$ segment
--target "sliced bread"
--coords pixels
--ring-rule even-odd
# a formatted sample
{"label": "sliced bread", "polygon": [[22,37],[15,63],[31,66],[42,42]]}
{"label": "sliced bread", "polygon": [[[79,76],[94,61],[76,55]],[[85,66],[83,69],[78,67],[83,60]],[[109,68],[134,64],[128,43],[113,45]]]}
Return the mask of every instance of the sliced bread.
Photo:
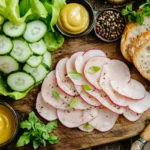
{"label": "sliced bread", "polygon": [[128,50],[130,56],[132,57],[130,58],[133,58],[135,51],[147,41],[145,40],[149,40],[150,38],[150,31],[148,31],[144,33],[139,36],[135,39],[133,41],[129,48],[129,52]]}
{"label": "sliced bread", "polygon": [[141,74],[141,75],[150,81],[150,40],[147,40],[146,42],[135,51],[133,59],[133,62],[135,66]]}
{"label": "sliced bread", "polygon": [[149,29],[150,31],[150,17],[146,17],[145,16],[143,25],[140,26],[139,24],[135,23],[131,23],[127,24],[125,29],[124,32],[124,33],[121,40],[121,51],[123,55],[125,58],[126,59],[130,62],[132,62],[132,59],[129,54],[129,48],[135,38],[136,38],[143,33],[148,31]]}

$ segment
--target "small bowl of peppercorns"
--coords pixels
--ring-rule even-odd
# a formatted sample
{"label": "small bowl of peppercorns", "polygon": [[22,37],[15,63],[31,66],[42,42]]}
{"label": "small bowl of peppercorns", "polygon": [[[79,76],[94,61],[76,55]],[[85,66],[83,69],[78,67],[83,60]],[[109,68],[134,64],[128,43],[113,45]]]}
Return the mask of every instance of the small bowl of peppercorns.
{"label": "small bowl of peppercorns", "polygon": [[126,18],[122,16],[120,11],[117,9],[112,8],[108,8],[102,11],[99,11],[96,16],[95,21],[94,31],[97,37],[106,42],[113,42],[119,39],[121,36],[124,30],[126,22],[125,19]]}

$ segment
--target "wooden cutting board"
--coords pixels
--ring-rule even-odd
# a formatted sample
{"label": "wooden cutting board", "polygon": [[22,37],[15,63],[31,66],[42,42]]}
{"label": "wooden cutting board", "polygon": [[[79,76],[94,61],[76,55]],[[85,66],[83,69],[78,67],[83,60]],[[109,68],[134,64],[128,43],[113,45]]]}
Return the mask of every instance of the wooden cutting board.
{"label": "wooden cutting board", "polygon": [[[127,121],[123,116],[120,116],[115,125],[113,129],[109,131],[104,133],[94,130],[94,131],[90,133],[86,133],[81,131],[77,128],[73,129],[70,129],[65,127],[59,123],[59,127],[58,128],[54,133],[60,138],[60,142],[57,144],[52,146],[48,145],[44,148],[40,148],[40,150],[73,150],[82,149],[95,146],[112,142],[121,140],[132,137],[139,134],[149,122],[150,118],[150,110],[148,110],[148,111],[144,113],[142,117],[137,121],[132,123],[132,122]],[[120,51],[120,41],[118,41],[114,43],[106,43],[101,41],[95,37],[94,33],[89,33],[91,34],[82,38],[72,39],[67,39],[66,37],[65,43],[62,48],[58,51],[53,53],[53,67],[54,69],[56,64],[61,58],[69,56],[75,52],[80,51],[84,51],[90,49],[100,49],[104,51],[110,59],[118,59],[125,62],[129,67],[131,72],[132,78],[136,79],[142,83],[143,83],[147,90],[150,91],[150,82],[144,79],[138,72],[133,65],[126,62],[122,55]],[[30,92],[23,100],[17,101],[7,100],[13,107],[17,112],[20,120],[21,121],[27,117],[27,114],[33,110],[36,111],[35,108],[35,102],[37,94],[40,90],[40,86],[38,86],[30,91]],[[9,150],[29,150],[33,149],[32,145],[24,146],[26,147],[16,148],[15,145],[16,141],[13,142],[15,143],[13,143],[6,148]],[[21,132],[19,132],[17,137],[16,140],[20,136]],[[9,98],[4,98],[7,99]]]}

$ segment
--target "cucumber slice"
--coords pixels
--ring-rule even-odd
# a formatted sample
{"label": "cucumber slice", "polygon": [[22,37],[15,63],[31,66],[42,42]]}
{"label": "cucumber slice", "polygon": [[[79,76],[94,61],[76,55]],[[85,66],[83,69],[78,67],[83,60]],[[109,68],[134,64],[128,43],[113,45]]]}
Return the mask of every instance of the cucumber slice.
{"label": "cucumber slice", "polygon": [[35,78],[36,82],[39,82],[43,80],[46,76],[48,72],[45,67],[41,64],[36,68],[33,68],[31,67],[27,64],[25,64],[23,68],[23,70],[30,74]]}
{"label": "cucumber slice", "polygon": [[3,30],[5,34],[11,37],[18,37],[22,35],[23,35],[24,32],[26,27],[26,23],[24,23],[17,25],[19,24],[15,24],[12,22],[8,21],[6,22],[5,22],[3,26]]}
{"label": "cucumber slice", "polygon": [[0,55],[3,55],[9,53],[13,47],[13,45],[11,41],[11,40],[4,35],[0,35]]}
{"label": "cucumber slice", "polygon": [[4,73],[8,74],[14,71],[20,70],[19,69],[19,65],[17,61],[10,56],[0,56],[0,71],[2,71]]}
{"label": "cucumber slice", "polygon": [[27,61],[27,63],[29,66],[34,68],[39,66],[41,64],[43,57],[41,56],[36,56],[32,55]]}
{"label": "cucumber slice", "polygon": [[38,41],[43,37],[47,30],[47,26],[41,21],[40,20],[37,20],[33,21],[27,24],[27,25],[24,35],[23,34],[24,39],[28,41],[29,42],[36,42]]}
{"label": "cucumber slice", "polygon": [[51,67],[52,63],[52,58],[51,53],[47,51],[43,56],[43,62],[49,69]]}
{"label": "cucumber slice", "polygon": [[19,62],[20,62],[24,63],[32,54],[32,52],[29,46],[25,41],[19,40],[14,40],[12,41],[14,46],[10,54],[13,58],[14,58]]}
{"label": "cucumber slice", "polygon": [[7,78],[7,83],[12,90],[21,92],[25,91],[30,88],[30,87],[34,85],[35,81],[33,77],[28,74],[24,72],[17,72],[10,74]]}
{"label": "cucumber slice", "polygon": [[43,40],[40,40],[40,41],[33,43],[29,44],[29,45],[33,52],[34,53],[38,55],[43,55],[46,51],[46,49],[47,51],[46,46]]}

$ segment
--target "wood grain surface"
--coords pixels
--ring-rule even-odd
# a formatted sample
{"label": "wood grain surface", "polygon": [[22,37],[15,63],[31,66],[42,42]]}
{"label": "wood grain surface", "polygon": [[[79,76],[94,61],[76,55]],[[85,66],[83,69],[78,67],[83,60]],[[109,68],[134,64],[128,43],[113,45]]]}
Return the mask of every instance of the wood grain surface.
{"label": "wood grain surface", "polygon": [[[127,121],[123,116],[120,116],[115,125],[113,129],[107,132],[103,133],[96,130],[90,133],[87,133],[83,132],[76,128],[74,129],[70,129],[65,127],[60,123],[59,122],[59,127],[54,133],[59,137],[61,141],[57,144],[52,146],[50,145],[44,148],[39,148],[42,150],[73,150],[82,149],[112,142],[121,140],[132,137],[139,134],[145,127],[149,122],[150,120],[150,110],[148,110],[148,111],[144,113],[142,117],[137,121],[132,123],[132,122]],[[132,78],[133,78],[143,83],[147,90],[150,91],[150,83],[146,80],[140,75],[132,64],[128,64],[128,62],[126,62],[121,54],[119,46],[120,46],[120,41],[113,43],[105,43],[96,38],[94,34],[92,32],[91,34],[82,38],[74,39],[67,39],[66,37],[65,43],[62,48],[58,51],[53,53],[53,68],[55,68],[55,66],[58,61],[59,60],[64,57],[68,57],[75,52],[80,50],[84,51],[89,49],[93,49],[95,48],[103,50],[107,55],[109,58],[114,59],[118,59],[125,62],[129,67],[130,69]],[[35,102],[37,94],[40,90],[40,86],[38,86],[30,91],[30,93],[23,99],[19,101],[9,101],[9,102],[17,112],[19,117],[20,121],[26,118],[27,114],[33,110],[35,110]],[[6,148],[9,150],[27,150],[25,149],[31,150],[33,146],[29,145],[21,148],[16,148],[15,146],[15,142]]]}
{"label": "wood grain surface", "polygon": [[[59,128],[53,132],[61,139],[59,143],[55,145],[49,145],[46,147],[41,147],[40,150],[72,150],[83,149],[113,142],[118,141],[132,137],[138,135],[145,127],[150,121],[150,110],[146,111],[138,121],[132,123],[128,121],[122,116],[120,116],[115,125],[113,129],[107,132],[103,133],[95,130],[91,133],[87,133],[83,132],[76,128],[74,129],[70,129],[65,127],[59,123]],[[61,58],[69,56],[75,52],[80,51],[80,50],[84,51],[97,48],[102,50],[106,53],[109,58],[114,59],[118,59],[125,62],[129,66],[131,73],[131,77],[143,83],[147,90],[150,92],[150,82],[143,78],[138,72],[133,65],[126,62],[122,55],[120,51],[120,41],[112,43],[107,43],[103,42],[96,38],[93,32],[88,35],[82,38],[72,39],[66,38],[65,43],[62,48],[58,51],[53,53],[53,67],[54,69],[56,64]],[[13,101],[5,97],[0,97],[2,99],[4,99],[13,106],[17,113],[20,121],[26,119],[28,113],[34,110],[35,112],[35,103],[37,94],[40,90],[40,85],[30,91],[28,95],[23,99],[19,101]],[[128,150],[130,146],[129,142],[132,143],[132,140],[128,140],[123,143],[120,141],[118,145],[114,144],[103,146],[95,149],[102,150]],[[5,149],[10,150],[33,150],[32,145],[24,146],[26,147],[16,148],[15,143],[19,136],[23,132],[19,131],[15,141]],[[91,3],[94,9],[99,9],[99,1],[90,0]],[[43,121],[41,117],[42,122]]]}

